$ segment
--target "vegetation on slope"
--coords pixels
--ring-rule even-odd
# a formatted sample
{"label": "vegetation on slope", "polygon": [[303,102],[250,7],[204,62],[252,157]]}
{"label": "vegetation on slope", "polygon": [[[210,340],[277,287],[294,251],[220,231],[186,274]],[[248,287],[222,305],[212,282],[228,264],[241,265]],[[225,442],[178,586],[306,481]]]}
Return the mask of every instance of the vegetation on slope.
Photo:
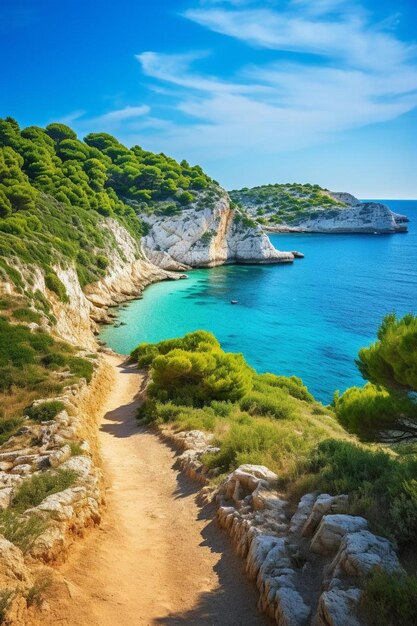
{"label": "vegetation on slope", "polygon": [[48,287],[65,301],[65,291],[54,271],[55,264],[75,264],[82,285],[93,282],[104,275],[108,262],[107,255],[116,242],[108,229],[103,229],[101,225],[104,219],[111,217],[119,221],[138,241],[146,228],[139,217],[153,212],[173,216],[193,201],[200,209],[213,202],[220,192],[217,184],[208,177],[199,166],[191,166],[185,161],[179,163],[163,154],[156,154],[144,150],[138,146],[128,149],[110,135],[103,133],[91,133],[82,142],[70,128],[62,124],[50,124],[44,129],[33,126],[21,130],[15,120],[7,118],[0,121],[0,270],[22,290],[22,280],[15,262],[16,258],[25,264],[34,264],[42,268],[47,278]]}
{"label": "vegetation on slope", "polygon": [[[94,371],[93,360],[78,356],[76,348],[53,338],[50,334],[39,329],[32,333],[29,326],[15,321],[22,317],[32,319],[31,315],[38,315],[31,309],[21,307],[23,299],[10,297],[0,299],[1,314],[0,319],[0,445],[19,432],[23,424],[23,413],[36,399],[59,394],[64,386],[72,384],[83,378],[90,380]],[[53,411],[45,407],[28,412],[28,416],[35,421],[54,418]],[[52,409],[60,408],[55,405]]]}
{"label": "vegetation on slope", "polygon": [[273,184],[230,191],[230,196],[237,206],[246,211],[261,225],[277,226],[281,224],[294,224],[313,215],[318,211],[326,210],[328,216],[330,211],[346,206],[334,198],[329,191],[317,185],[292,183],[294,184]]}
{"label": "vegetation on slope", "polygon": [[[417,461],[413,455],[401,457],[384,448],[359,444],[337,422],[330,409],[316,403],[299,379],[257,373],[246,364],[242,356],[225,353],[210,333],[198,331],[179,339],[165,341],[158,344],[142,344],[131,353],[141,367],[149,368],[152,381],[149,390],[149,398],[140,411],[140,417],[148,423],[171,423],[180,430],[199,429],[214,433],[214,444],[220,448],[219,452],[207,455],[205,461],[207,466],[221,472],[227,472],[244,463],[264,464],[279,474],[283,490],[287,489],[290,496],[298,497],[307,491],[318,490],[335,494],[349,493],[351,512],[365,515],[376,531],[394,539],[403,545],[417,542]],[[238,380],[239,384],[226,385],[219,396],[216,371],[203,363],[222,362],[222,380]]]}

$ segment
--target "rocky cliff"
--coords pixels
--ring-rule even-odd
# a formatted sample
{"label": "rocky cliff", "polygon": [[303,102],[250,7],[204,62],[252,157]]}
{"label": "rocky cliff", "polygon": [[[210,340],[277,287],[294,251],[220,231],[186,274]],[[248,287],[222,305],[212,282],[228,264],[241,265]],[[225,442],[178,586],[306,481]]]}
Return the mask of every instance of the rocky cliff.
{"label": "rocky cliff", "polygon": [[197,201],[174,216],[166,216],[155,214],[141,216],[143,221],[148,227],[148,233],[143,239],[143,248],[146,255],[153,263],[165,269],[176,270],[191,267],[212,267],[217,265],[235,263],[281,263],[292,262],[295,256],[290,252],[282,252],[275,249],[268,238],[262,231],[258,224],[247,218],[239,211],[231,207],[230,198],[223,191],[210,207]]}
{"label": "rocky cliff", "polygon": [[293,184],[295,185],[270,185],[229,192],[232,198],[251,218],[256,220],[266,231],[277,232],[353,233],[389,234],[390,233],[407,232],[408,217],[392,212],[385,204],[377,202],[362,202],[349,193],[343,192],[330,192],[317,186]]}

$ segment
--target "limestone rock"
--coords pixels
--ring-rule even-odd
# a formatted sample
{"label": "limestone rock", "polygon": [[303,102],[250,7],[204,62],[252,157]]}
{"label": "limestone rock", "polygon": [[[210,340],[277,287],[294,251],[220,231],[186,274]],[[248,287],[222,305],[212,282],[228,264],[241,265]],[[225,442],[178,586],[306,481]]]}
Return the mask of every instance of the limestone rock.
{"label": "limestone rock", "polygon": [[61,448],[53,452],[49,455],[49,462],[52,468],[56,468],[71,457],[71,449],[69,445],[65,445]]}
{"label": "limestone rock", "polygon": [[342,538],[348,533],[352,533],[366,529],[368,525],[367,520],[359,516],[355,516],[339,514],[329,515],[324,516],[310,544],[310,549],[314,552],[322,554],[328,554],[337,551],[340,545]]}
{"label": "limestone rock", "polygon": [[311,512],[302,529],[303,536],[311,536],[314,532],[319,524],[323,516],[330,513],[343,513],[347,511],[348,503],[348,495],[342,495],[332,496],[328,494],[319,494],[315,500]]}
{"label": "limestone rock", "polygon": [[344,575],[364,577],[375,567],[379,567],[389,572],[402,571],[397,555],[391,542],[384,538],[379,537],[366,530],[346,534],[342,541],[338,552],[330,566],[329,571],[334,577],[338,578]]}
{"label": "limestone rock", "polygon": [[275,249],[267,237],[257,225],[247,226],[239,213],[230,207],[230,199],[225,192],[221,192],[212,207],[198,208],[197,203],[182,210],[181,215],[167,216],[154,214],[141,216],[149,228],[149,233],[143,237],[144,252],[151,261],[164,269],[185,269],[189,267],[211,267],[226,263],[270,263],[291,262],[295,259],[291,252],[281,252]]}
{"label": "limestone rock", "polygon": [[317,615],[316,626],[361,626],[356,616],[356,613],[361,594],[360,590],[356,588],[351,588],[346,590],[334,589],[323,592],[320,597]]}
{"label": "limestone rock", "polygon": [[275,613],[275,619],[278,625],[279,626],[302,626],[306,624],[310,613],[310,609],[305,603],[300,593],[293,589],[287,587],[285,588],[281,588],[276,592],[275,600],[277,607]]}
{"label": "limestone rock", "polygon": [[22,551],[10,542],[0,535],[0,586],[9,586],[11,582],[16,585],[23,584],[31,584],[31,576],[29,571],[24,562]]}

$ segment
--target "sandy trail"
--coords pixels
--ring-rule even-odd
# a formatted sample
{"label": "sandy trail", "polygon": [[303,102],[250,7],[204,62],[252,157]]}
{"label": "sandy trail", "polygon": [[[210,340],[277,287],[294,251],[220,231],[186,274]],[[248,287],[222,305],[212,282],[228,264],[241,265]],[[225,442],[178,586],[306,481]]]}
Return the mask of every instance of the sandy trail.
{"label": "sandy trail", "polygon": [[227,535],[212,521],[212,511],[203,511],[194,503],[198,486],[174,469],[175,453],[154,434],[138,428],[134,415],[140,400],[137,392],[144,380],[136,368],[124,365],[116,357],[107,357],[116,369],[116,383],[107,403],[100,431],[100,440],[108,484],[107,507],[101,527],[73,546],[68,560],[59,570],[65,581],[51,589],[51,612],[45,623],[79,626],[193,625],[256,626],[270,623],[256,610],[257,590],[245,579],[242,560],[232,553]]}

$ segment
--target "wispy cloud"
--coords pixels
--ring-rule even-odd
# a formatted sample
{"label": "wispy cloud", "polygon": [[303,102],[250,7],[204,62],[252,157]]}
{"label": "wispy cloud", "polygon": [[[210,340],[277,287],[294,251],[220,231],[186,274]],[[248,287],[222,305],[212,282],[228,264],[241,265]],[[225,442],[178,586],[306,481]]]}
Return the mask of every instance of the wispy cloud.
{"label": "wispy cloud", "polygon": [[[242,65],[232,78],[225,80],[229,67],[217,77],[195,69],[208,52],[170,55],[147,52],[137,55],[144,74],[155,81],[157,86],[171,94],[172,115],[163,135],[153,138],[167,150],[171,146],[192,152],[205,150],[232,154],[244,149],[268,153],[308,146],[326,141],[337,133],[396,118],[417,106],[417,84],[416,45],[400,40],[393,28],[396,19],[376,23],[360,3],[342,0],[291,0],[267,3],[263,2],[206,0],[196,8],[189,9],[183,14],[187,19],[213,31],[245,43],[250,47],[268,51],[267,61]],[[187,123],[173,122],[176,112],[188,118]]]}

